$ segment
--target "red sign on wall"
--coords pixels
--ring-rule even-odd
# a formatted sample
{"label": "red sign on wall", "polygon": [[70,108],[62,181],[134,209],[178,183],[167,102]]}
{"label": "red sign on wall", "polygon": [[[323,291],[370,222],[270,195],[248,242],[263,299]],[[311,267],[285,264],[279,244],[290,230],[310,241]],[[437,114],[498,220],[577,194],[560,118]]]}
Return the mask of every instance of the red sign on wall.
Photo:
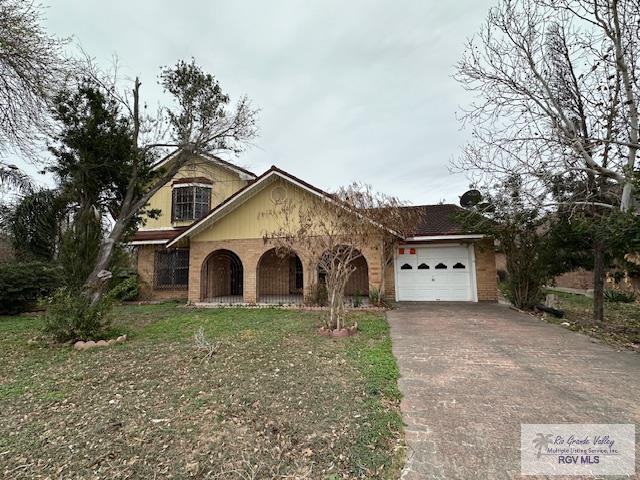
{"label": "red sign on wall", "polygon": [[400,248],[399,250],[399,254],[402,254],[400,255],[404,254],[404,250],[405,250],[404,248]]}

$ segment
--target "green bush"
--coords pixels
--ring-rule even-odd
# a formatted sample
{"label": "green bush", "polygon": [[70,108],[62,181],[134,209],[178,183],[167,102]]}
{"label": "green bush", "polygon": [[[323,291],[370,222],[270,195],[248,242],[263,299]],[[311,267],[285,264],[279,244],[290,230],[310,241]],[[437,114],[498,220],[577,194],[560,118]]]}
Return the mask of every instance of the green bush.
{"label": "green bush", "polygon": [[14,314],[29,310],[36,305],[38,299],[49,295],[62,284],[62,270],[54,264],[36,261],[28,261],[26,262],[13,262],[0,264],[0,314]]}
{"label": "green bush", "polygon": [[137,275],[133,275],[126,278],[118,283],[110,290],[109,295],[112,298],[123,301],[129,301],[137,299],[140,293],[140,289],[139,280]]}
{"label": "green bush", "polygon": [[363,302],[362,298],[361,293],[360,291],[357,291],[353,297],[353,302],[352,300],[353,306],[353,307],[358,308],[362,306]]}
{"label": "green bush", "polygon": [[52,297],[45,320],[44,333],[59,342],[82,340],[94,340],[103,335],[110,322],[110,304],[108,300],[103,300],[97,305],[92,307],[89,300],[75,291],[65,288],[59,288]]}
{"label": "green bush", "polygon": [[631,292],[614,289],[604,289],[604,296],[605,300],[609,302],[622,303],[631,303],[635,301],[636,297],[635,293]]}
{"label": "green bush", "polygon": [[376,287],[370,286],[369,293],[369,301],[371,305],[383,307],[387,306],[380,289]]}
{"label": "green bush", "polygon": [[328,303],[328,295],[326,287],[323,283],[315,283],[311,285],[310,292],[307,302],[311,305],[320,306],[326,306]]}

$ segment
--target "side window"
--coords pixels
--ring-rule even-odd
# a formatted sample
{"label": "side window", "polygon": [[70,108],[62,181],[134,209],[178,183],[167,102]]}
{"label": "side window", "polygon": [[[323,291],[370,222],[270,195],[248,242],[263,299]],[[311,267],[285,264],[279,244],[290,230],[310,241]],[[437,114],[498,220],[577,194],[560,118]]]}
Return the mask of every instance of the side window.
{"label": "side window", "polygon": [[405,263],[400,267],[402,271],[403,270],[412,270],[413,268],[410,264],[406,263]]}
{"label": "side window", "polygon": [[157,250],[155,254],[154,277],[154,283],[155,287],[160,289],[167,288],[186,289],[188,286],[189,260],[189,249],[174,249],[172,250]]}
{"label": "side window", "polygon": [[419,270],[430,269],[429,265],[426,264],[426,263],[422,263],[417,267]]}
{"label": "side window", "polygon": [[464,269],[466,268],[465,265],[459,262],[455,264],[454,264],[452,268],[455,269]]}
{"label": "side window", "polygon": [[446,269],[448,268],[447,265],[446,265],[442,263],[438,263],[435,267],[435,269]]}

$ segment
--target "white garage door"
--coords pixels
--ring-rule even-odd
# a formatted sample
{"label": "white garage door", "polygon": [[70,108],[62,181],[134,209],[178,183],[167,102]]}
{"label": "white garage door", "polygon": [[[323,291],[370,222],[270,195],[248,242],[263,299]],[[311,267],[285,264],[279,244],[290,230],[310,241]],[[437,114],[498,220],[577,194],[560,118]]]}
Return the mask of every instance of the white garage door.
{"label": "white garage door", "polygon": [[468,246],[416,246],[402,247],[398,249],[395,269],[396,273],[396,292],[398,301],[472,301],[476,300],[473,276],[472,253]]}

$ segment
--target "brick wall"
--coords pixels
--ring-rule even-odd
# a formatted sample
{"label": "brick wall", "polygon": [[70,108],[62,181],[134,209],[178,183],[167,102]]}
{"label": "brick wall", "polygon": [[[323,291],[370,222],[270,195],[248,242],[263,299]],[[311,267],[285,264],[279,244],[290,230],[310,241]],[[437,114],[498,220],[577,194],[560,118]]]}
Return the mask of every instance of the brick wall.
{"label": "brick wall", "polygon": [[497,301],[497,281],[495,251],[493,240],[487,239],[478,242],[474,244],[474,250],[476,262],[476,279],[477,285],[478,301]]}
{"label": "brick wall", "polygon": [[506,272],[506,257],[505,253],[501,252],[496,252],[495,255],[496,270],[502,270]]}
{"label": "brick wall", "polygon": [[384,293],[383,298],[388,302],[395,302],[395,276],[394,261],[392,260],[391,264],[387,265],[384,271]]}
{"label": "brick wall", "polygon": [[158,289],[154,288],[154,274],[155,252],[158,248],[164,248],[163,246],[149,245],[137,246],[137,269],[141,284],[140,300],[187,300],[187,290],[183,289]]}

